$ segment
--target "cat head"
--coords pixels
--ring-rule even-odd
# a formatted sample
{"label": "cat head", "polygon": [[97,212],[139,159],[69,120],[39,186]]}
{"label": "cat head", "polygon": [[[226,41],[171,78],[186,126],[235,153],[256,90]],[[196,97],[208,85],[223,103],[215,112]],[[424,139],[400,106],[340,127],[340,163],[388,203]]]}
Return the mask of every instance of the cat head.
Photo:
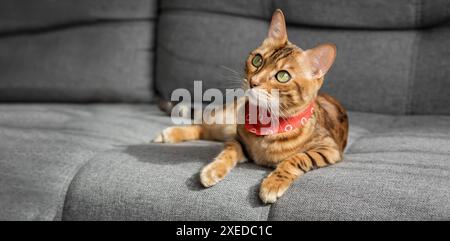
{"label": "cat head", "polygon": [[282,11],[278,9],[273,14],[267,37],[260,46],[251,52],[247,59],[245,71],[246,72],[245,87],[251,89],[250,93],[259,97],[258,105],[261,105],[261,100],[265,100],[270,103],[272,97],[270,94],[273,89],[278,89],[280,110],[286,116],[293,115],[300,111],[312,101],[317,95],[318,91],[322,85],[324,77],[334,62],[336,55],[336,48],[334,44],[323,44],[311,49],[304,50],[289,42],[287,34],[285,19]]}

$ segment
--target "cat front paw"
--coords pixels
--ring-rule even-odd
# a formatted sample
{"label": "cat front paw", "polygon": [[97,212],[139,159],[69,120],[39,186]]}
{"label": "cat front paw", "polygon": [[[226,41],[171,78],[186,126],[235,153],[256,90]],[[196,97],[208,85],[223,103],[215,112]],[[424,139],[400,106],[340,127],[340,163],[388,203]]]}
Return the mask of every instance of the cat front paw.
{"label": "cat front paw", "polygon": [[152,142],[157,143],[175,143],[179,142],[176,137],[176,136],[173,129],[177,127],[169,127],[167,128],[166,128],[159,134],[154,138]]}
{"label": "cat front paw", "polygon": [[201,170],[200,175],[200,180],[201,182],[204,187],[209,187],[213,186],[223,179],[226,175],[228,172],[226,167],[224,164],[217,161],[214,161],[207,165]]}
{"label": "cat front paw", "polygon": [[289,187],[291,183],[292,182],[288,179],[281,178],[274,176],[276,175],[271,175],[266,178],[265,178],[261,184],[259,195],[262,201],[267,204],[270,203],[275,203],[279,197],[281,197]]}

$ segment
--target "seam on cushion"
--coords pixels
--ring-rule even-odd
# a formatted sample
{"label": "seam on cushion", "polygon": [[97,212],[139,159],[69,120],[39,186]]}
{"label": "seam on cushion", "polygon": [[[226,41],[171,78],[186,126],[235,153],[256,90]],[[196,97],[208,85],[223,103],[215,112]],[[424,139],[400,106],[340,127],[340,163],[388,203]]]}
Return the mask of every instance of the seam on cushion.
{"label": "seam on cushion", "polygon": [[49,25],[41,27],[20,28],[13,30],[0,31],[0,38],[4,38],[20,36],[36,35],[49,33],[85,27],[101,25],[109,23],[119,23],[136,22],[140,22],[155,21],[157,18],[132,18],[128,19],[101,19],[87,20],[75,21],[58,24]]}
{"label": "seam on cushion", "polygon": [[450,154],[448,153],[439,152],[427,151],[414,151],[402,150],[399,150],[395,151],[370,151],[364,152],[346,153],[349,155],[357,155],[362,154],[360,155],[371,154],[377,154],[381,153],[381,154],[385,153],[389,154],[390,153],[395,153],[414,154],[426,154],[435,155],[446,156],[446,157],[450,156]]}
{"label": "seam on cushion", "polygon": [[63,209],[64,209],[66,199],[68,190],[74,178],[78,173],[80,169],[86,165],[86,163],[90,161],[96,154],[93,154],[92,156],[88,158],[86,162],[83,163],[77,168],[70,173],[72,175],[68,175],[63,181],[64,184],[62,190],[58,193],[58,197],[61,198],[62,202],[58,204],[57,210],[52,219],[55,221],[59,221],[62,220]]}
{"label": "seam on cushion", "polygon": [[211,14],[220,15],[224,15],[234,17],[244,18],[258,20],[266,21],[270,20],[265,17],[266,16],[262,17],[251,15],[247,15],[236,13],[221,11],[216,10],[198,9],[192,9],[180,7],[170,7],[172,8],[162,9],[162,15],[173,12],[179,12],[194,13],[192,14],[198,13]]}
{"label": "seam on cushion", "polygon": [[269,208],[269,212],[268,212],[266,221],[271,221],[273,218],[273,211],[274,213],[273,207],[277,204],[275,203],[273,204],[271,204]]}
{"label": "seam on cushion", "polygon": [[[438,170],[443,171],[450,172],[450,168],[447,167],[442,165],[437,165],[434,163],[426,163],[428,162],[420,163],[400,163],[393,161],[382,161],[378,159],[374,160],[375,159],[372,159],[368,161],[352,161],[352,163],[356,164],[360,164],[364,166],[368,165],[377,166],[384,166],[388,165],[393,167],[397,167],[404,168],[404,167],[419,168],[422,170]],[[356,167],[351,167],[347,166],[347,167],[338,166],[335,168],[340,169],[352,169]]]}
{"label": "seam on cushion", "polygon": [[[350,150],[352,146],[354,146],[356,142],[366,137],[367,136],[372,134],[373,133],[369,130],[366,130],[367,132],[361,135],[354,140],[353,141],[351,144],[351,145],[346,146],[344,150],[344,157],[345,155],[345,154],[349,153]],[[348,137],[347,138],[348,140]]]}
{"label": "seam on cushion", "polygon": [[92,160],[93,160],[99,156],[109,152],[110,151],[115,149],[113,148],[109,148],[94,154],[89,158],[78,168],[73,172],[74,174],[71,179],[69,177],[64,181],[68,181],[69,182],[65,183],[69,185],[65,186],[65,190],[62,190],[59,196],[64,197],[63,200],[62,205],[57,209],[57,213],[55,215],[54,220],[62,220],[64,215],[64,210],[66,206],[67,196],[71,188],[73,181],[77,179],[77,178],[80,174]]}
{"label": "seam on cushion", "polygon": [[270,15],[271,17],[271,11],[272,13],[274,9],[274,5],[273,0],[260,0],[260,3],[262,7],[262,12],[261,14],[265,17],[269,19]]}
{"label": "seam on cushion", "polygon": [[210,62],[205,61],[205,62],[200,60],[189,58],[186,57],[178,54],[174,51],[170,50],[170,48],[161,43],[159,43],[157,48],[164,51],[171,56],[177,59],[178,60],[189,63],[193,63],[196,64],[213,66],[220,67],[220,65],[218,64],[213,64]]}
{"label": "seam on cushion", "polygon": [[[267,221],[269,220],[269,216],[272,208],[272,206],[271,204],[268,208],[267,213],[265,210],[267,209],[262,209],[262,210],[259,216],[258,220],[261,221]],[[259,199],[259,196],[258,197]]]}
{"label": "seam on cushion", "polygon": [[[431,136],[426,134],[406,134],[396,133],[390,134],[389,132],[386,132],[382,133],[372,133],[372,137],[377,138],[389,137],[408,138],[424,138],[432,140],[444,140],[448,141],[450,139],[449,135],[433,136],[435,135]],[[359,141],[362,138],[358,138]]]}
{"label": "seam on cushion", "polygon": [[[377,134],[377,131],[374,132],[374,131],[367,129],[367,133],[363,134],[353,141],[351,145],[346,147],[345,149],[344,156],[345,158],[345,154],[349,153],[353,153],[349,151],[351,151],[351,147],[353,147],[357,141],[361,140],[361,139],[365,138],[370,135],[375,134]],[[388,130],[392,129],[392,128],[397,121],[398,121],[399,117],[393,116],[391,115],[390,117],[393,119],[392,122],[387,125],[383,130]],[[351,124],[351,122],[348,123]]]}
{"label": "seam on cushion", "polygon": [[275,0],[271,0],[270,2],[270,6],[269,13],[268,12],[269,20],[270,18],[272,15],[272,14],[276,9],[276,7]]}
{"label": "seam on cushion", "polygon": [[416,8],[415,15],[415,23],[416,27],[422,26],[421,25],[423,21],[422,11],[423,7],[423,0],[416,0],[415,3]]}
{"label": "seam on cushion", "polygon": [[[367,132],[356,139],[352,142],[352,145],[348,146],[345,148],[346,152],[344,152],[344,159],[347,154],[357,154],[355,153],[350,153],[348,152],[353,145],[359,140],[373,133],[372,131],[368,130],[367,131]],[[268,221],[272,220],[273,216],[274,208],[273,208],[276,203],[272,204],[271,203],[267,217],[267,221]]]}
{"label": "seam on cushion", "polygon": [[[342,26],[333,26],[319,25],[299,23],[286,22],[287,27],[297,27],[314,29],[331,30],[337,30],[360,31],[413,31],[417,29],[415,26],[407,27],[376,27]],[[180,7],[171,7],[169,8],[163,8],[160,10],[162,15],[172,12],[186,12],[199,13],[221,15],[235,17],[250,19],[259,20],[263,21],[268,22],[271,15],[262,17],[251,15],[246,15],[237,13],[225,12],[216,10],[198,9],[192,9]],[[446,20],[438,23],[427,28],[432,28],[441,26],[449,22]]]}
{"label": "seam on cushion", "polygon": [[[58,81],[60,82],[54,82],[50,83],[46,82],[37,84],[39,85],[31,86],[33,83],[27,83],[21,82],[17,83],[1,83],[0,86],[2,88],[15,88],[17,89],[32,86],[30,88],[36,89],[37,88],[42,89],[58,87],[65,87],[69,86],[72,87],[76,87],[79,89],[89,89],[93,87],[98,88],[103,87],[101,88],[105,89],[105,86],[103,82],[96,83],[88,82],[82,84],[81,86],[79,82],[64,82]],[[110,78],[105,81],[110,82]],[[150,52],[148,53],[152,54],[155,52]],[[119,81],[115,81],[113,82],[117,82]],[[121,90],[123,89],[122,87]]]}
{"label": "seam on cushion", "polygon": [[450,13],[450,4],[447,0],[445,15],[448,16]]}
{"label": "seam on cushion", "polygon": [[[404,110],[404,114],[413,114],[413,103],[414,97],[413,99],[414,84],[416,76],[416,71],[418,54],[419,48],[418,49],[420,34],[420,30],[416,30],[414,36],[412,47],[412,52],[410,62],[410,71],[407,77],[407,82],[408,84],[407,89],[407,93]],[[415,3],[416,9],[415,18],[415,22],[416,26],[419,26],[422,16],[422,0],[416,0]]]}

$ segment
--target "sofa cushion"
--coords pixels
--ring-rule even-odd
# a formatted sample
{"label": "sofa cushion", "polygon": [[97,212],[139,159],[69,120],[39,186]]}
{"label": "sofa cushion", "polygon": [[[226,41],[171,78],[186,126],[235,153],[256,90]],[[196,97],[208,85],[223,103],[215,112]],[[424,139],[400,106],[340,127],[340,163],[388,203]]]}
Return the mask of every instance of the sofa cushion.
{"label": "sofa cushion", "polygon": [[147,144],[131,145],[108,152],[92,159],[87,165],[83,167],[73,181],[68,191],[63,214],[63,220],[233,220],[266,220],[270,207],[262,204],[258,198],[259,183],[267,173],[267,169],[256,166],[251,163],[243,164],[231,172],[229,176],[216,186],[206,189],[200,185],[198,171],[218,154],[223,144],[212,142],[192,142],[173,145],[165,144]]}
{"label": "sofa cushion", "polygon": [[198,180],[198,171],[220,151],[222,143],[201,141],[170,145],[148,143],[158,132],[171,124],[170,118],[166,116],[153,105],[99,105],[5,104],[0,107],[0,217],[5,220],[49,220],[53,219],[76,220],[229,220],[397,220],[429,220],[448,219],[450,215],[449,198],[450,116],[393,116],[354,112],[350,112],[350,137],[344,161],[333,166],[312,171],[296,181],[286,194],[273,206],[264,205],[259,201],[258,192],[260,182],[271,170],[248,163],[238,165],[227,178],[214,187],[207,189],[202,188]]}
{"label": "sofa cushion", "polygon": [[450,17],[450,14],[447,10],[450,4],[447,0],[436,0],[432,1],[420,0],[399,0],[395,1],[385,0],[364,1],[356,0],[279,0],[275,1],[267,0],[235,0],[231,1],[215,0],[166,0],[161,3],[162,10],[190,10],[216,12],[243,16],[247,17],[268,18],[276,8],[282,9],[286,14],[287,20],[289,24],[326,27],[353,28],[386,29],[415,28],[431,26],[444,22]]}
{"label": "sofa cushion", "polygon": [[156,18],[156,0],[129,0],[125,1],[119,0],[58,0],[60,1],[48,0],[31,1],[23,0],[2,0],[0,10],[0,33],[21,31],[39,28],[46,28],[66,24],[95,21],[114,20],[147,19]]}
{"label": "sofa cushion", "polygon": [[268,220],[448,220],[450,216],[450,193],[449,189],[450,183],[449,155],[435,154],[424,152],[372,152],[374,153],[346,154],[344,162],[311,172],[296,181],[286,195],[273,205]]}
{"label": "sofa cushion", "polygon": [[0,74],[0,101],[72,101],[76,102],[97,101],[147,101],[151,100],[152,87],[151,78],[153,67],[152,35],[153,23],[145,21],[137,21],[135,22],[115,22],[75,27],[29,35],[28,34],[0,37],[0,66],[2,70]]}
{"label": "sofa cushion", "polygon": [[[119,147],[92,158],[79,172],[73,180],[67,194],[63,215],[63,220],[267,220],[348,220],[352,219],[369,220],[433,220],[448,219],[450,215],[449,196],[450,198],[449,158],[450,118],[442,116],[394,116],[352,112],[350,116],[350,138],[344,161],[336,165],[310,172],[296,181],[292,187],[276,204],[270,206],[261,204],[258,195],[260,182],[271,170],[251,163],[240,164],[221,182],[211,188],[205,189],[200,186],[198,174],[199,170],[219,152],[222,144],[214,142],[197,141],[178,144],[163,144],[145,143]],[[426,143],[422,150],[417,149],[417,140],[410,138],[413,132],[418,136],[422,136],[422,143],[430,142],[440,146],[436,150]],[[385,145],[375,140],[373,145],[365,144],[373,138],[384,135]],[[395,133],[402,140],[392,139],[387,133]]]}
{"label": "sofa cushion", "polygon": [[450,116],[397,116],[391,118],[391,122],[384,125],[382,129],[364,134],[358,137],[357,141],[347,149],[347,153],[358,153],[399,152],[426,153],[444,155],[450,155]]}
{"label": "sofa cushion", "polygon": [[49,220],[61,218],[61,212],[67,189],[73,177],[86,162],[103,151],[118,147],[147,142],[163,126],[167,125],[168,119],[155,106],[147,105],[70,105],[34,104],[30,105],[18,104],[1,104],[0,110],[0,220]]}
{"label": "sofa cushion", "polygon": [[[450,64],[450,50],[444,46],[449,44],[450,27],[446,25],[421,30],[352,29],[318,28],[300,25],[288,25],[288,34],[291,41],[303,48],[311,48],[321,43],[330,42],[335,43],[338,49],[335,63],[326,77],[322,90],[338,98],[348,110],[392,114],[450,114],[449,96],[446,91],[450,86],[450,68],[445,67]],[[241,86],[240,80],[244,77],[244,64],[249,52],[261,44],[267,33],[269,18],[260,19],[243,15],[224,14],[210,9],[215,4],[206,5],[199,10],[172,10],[163,8],[158,25],[158,37],[155,88],[164,99],[170,99],[173,89],[186,88],[193,92],[193,80],[203,80],[203,88],[218,88],[222,90]],[[300,14],[287,12],[285,16],[299,16]],[[171,0],[164,4],[171,4]],[[315,15],[320,16],[316,10]]]}
{"label": "sofa cushion", "polygon": [[0,3],[0,88],[0,101],[81,102],[101,101],[106,102],[147,102],[152,100],[153,90],[154,23],[156,19],[156,0],[104,1],[106,0],[92,1],[85,0],[77,1],[69,0],[17,1],[7,0]]}
{"label": "sofa cushion", "polygon": [[448,188],[450,184],[450,116],[387,116],[362,113],[351,113],[349,118],[350,122],[350,142],[345,154],[343,162],[330,167],[316,170],[307,174],[295,182],[288,194],[273,205],[269,216],[269,220],[447,220],[450,216],[450,192]]}

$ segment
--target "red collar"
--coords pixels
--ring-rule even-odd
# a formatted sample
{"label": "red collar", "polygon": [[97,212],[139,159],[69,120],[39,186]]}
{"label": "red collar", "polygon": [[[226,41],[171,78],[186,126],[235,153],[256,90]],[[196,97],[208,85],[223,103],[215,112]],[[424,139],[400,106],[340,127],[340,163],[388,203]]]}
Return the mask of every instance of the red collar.
{"label": "red collar", "polygon": [[[246,130],[259,136],[282,133],[298,128],[303,127],[312,116],[314,112],[315,100],[313,100],[303,111],[296,115],[286,119],[279,117],[277,126],[275,122],[271,127],[271,121],[269,120],[262,123],[260,118],[264,118],[258,114],[257,123],[253,124],[250,124],[250,119],[249,103],[247,102],[245,106],[245,126]],[[270,119],[270,113],[267,113],[267,115]],[[258,107],[254,108],[259,111]],[[267,122],[267,124],[262,124]]]}

